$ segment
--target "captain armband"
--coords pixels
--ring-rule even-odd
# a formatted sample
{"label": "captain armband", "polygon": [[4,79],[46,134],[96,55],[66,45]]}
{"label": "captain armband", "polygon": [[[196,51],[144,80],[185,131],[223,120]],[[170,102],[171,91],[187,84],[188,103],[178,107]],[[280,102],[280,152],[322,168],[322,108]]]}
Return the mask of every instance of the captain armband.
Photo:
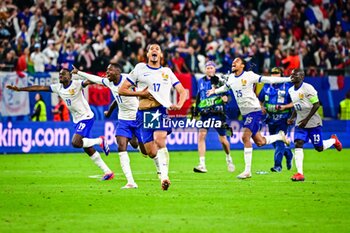
{"label": "captain armband", "polygon": [[309,99],[312,104],[319,102],[318,96],[314,96]]}

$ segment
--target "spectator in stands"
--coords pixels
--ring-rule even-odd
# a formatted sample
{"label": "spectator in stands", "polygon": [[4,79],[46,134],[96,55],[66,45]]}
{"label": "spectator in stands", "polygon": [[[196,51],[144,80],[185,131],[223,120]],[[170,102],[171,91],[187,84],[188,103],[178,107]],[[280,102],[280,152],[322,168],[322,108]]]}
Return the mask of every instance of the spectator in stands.
{"label": "spectator in stands", "polygon": [[296,48],[295,48],[291,50],[289,55],[284,59],[283,58],[282,63],[286,68],[285,75],[289,75],[292,70],[300,68],[300,60],[299,55]]}
{"label": "spectator in stands", "polygon": [[60,66],[68,69],[72,69],[75,62],[75,60],[79,53],[77,52],[71,43],[68,43],[64,45],[60,52],[59,59],[61,62]]}
{"label": "spectator in stands", "polygon": [[36,72],[44,72],[45,70],[45,64],[48,64],[48,59],[41,51],[41,47],[40,43],[36,43],[34,46],[34,50],[35,49],[33,53],[32,52],[30,57],[33,62],[34,66],[35,73]]}
{"label": "spectator in stands", "polygon": [[194,48],[191,46],[187,49],[188,52],[185,58],[185,64],[188,69],[189,72],[192,73],[199,73],[199,65],[198,67],[199,61],[197,55]]}
{"label": "spectator in stands", "polygon": [[[19,6],[18,13],[15,5],[6,4],[6,9],[0,22],[0,38],[8,38],[9,44],[17,44],[18,37],[22,37],[29,47],[33,48],[35,43],[40,43],[42,50],[46,48],[47,38],[53,38],[57,44],[71,44],[71,53],[67,54],[64,47],[60,52],[58,65],[68,67],[77,61],[78,55],[71,54],[73,50],[79,53],[85,50],[88,39],[92,41],[94,54],[97,58],[105,48],[109,47],[111,59],[120,50],[123,55],[120,60],[128,61],[138,56],[138,51],[142,51],[147,43],[157,42],[164,48],[176,49],[181,47],[187,49],[191,46],[194,50],[193,56],[187,57],[188,51],[180,53],[190,71],[196,70],[194,59],[198,58],[198,67],[205,73],[205,62],[208,58],[215,59],[218,68],[229,62],[230,56],[235,57],[245,55],[255,57],[257,65],[256,70],[261,72],[274,66],[280,66],[283,58],[287,68],[301,67],[306,70],[314,70],[315,63],[314,54],[321,48],[325,51],[331,64],[331,68],[348,69],[348,53],[350,45],[346,38],[349,32],[349,4],[332,3],[319,1],[287,1],[283,4],[279,1],[185,1],[174,3],[170,0],[160,1],[87,1],[83,6],[82,1],[44,1],[26,1],[25,6]],[[300,65],[293,65],[291,61],[297,61],[293,57],[299,55],[299,49],[301,54]],[[23,52],[25,45],[14,48],[18,56]],[[103,71],[105,67],[98,66],[103,70],[95,70],[93,64],[92,71]],[[181,45],[180,41],[185,42],[185,48]],[[5,49],[5,54],[12,49]],[[81,57],[83,62],[86,57]],[[226,40],[230,41],[228,46]]]}
{"label": "spectator in stands", "polygon": [[14,50],[11,50],[5,54],[5,58],[1,61],[0,62],[0,70],[5,71],[14,71],[17,63],[17,58],[16,54]]}
{"label": "spectator in stands", "polygon": [[350,120],[350,89],[346,94],[345,99],[340,102],[339,107],[339,111],[338,118],[341,120]]}
{"label": "spectator in stands", "polygon": [[42,53],[46,56],[48,62],[45,65],[45,71],[57,71],[57,60],[59,56],[59,53],[56,48],[55,41],[51,39],[49,39],[47,43],[47,47],[44,49]]}
{"label": "spectator in stands", "polygon": [[61,97],[59,95],[58,98],[58,103],[52,111],[53,115],[53,121],[70,121],[70,118],[69,111],[65,103]]}
{"label": "spectator in stands", "polygon": [[28,71],[28,59],[30,59],[30,51],[28,47],[26,48],[25,48],[23,52],[20,56],[17,63],[16,70],[19,71]]}
{"label": "spectator in stands", "polygon": [[172,61],[174,68],[174,72],[178,73],[182,73],[187,71],[188,72],[189,70],[186,65],[184,58],[181,57],[179,52],[176,51],[174,57],[173,56]]}
{"label": "spectator in stands", "polygon": [[32,121],[39,121],[44,122],[42,121],[47,121],[47,117],[46,106],[45,102],[44,102],[41,94],[37,93],[35,96],[36,103],[34,107],[34,112],[31,117]]}

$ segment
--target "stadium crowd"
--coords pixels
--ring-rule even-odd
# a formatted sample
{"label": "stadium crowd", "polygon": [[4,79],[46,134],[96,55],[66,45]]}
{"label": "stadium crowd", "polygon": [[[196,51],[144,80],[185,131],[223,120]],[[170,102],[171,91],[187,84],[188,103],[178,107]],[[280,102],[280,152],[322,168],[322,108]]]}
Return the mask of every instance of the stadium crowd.
{"label": "stadium crowd", "polygon": [[3,0],[0,9],[0,71],[24,71],[33,72],[56,71],[63,67],[71,68],[73,64],[83,70],[94,73],[105,70],[110,61],[122,63],[125,72],[129,72],[139,62],[145,61],[145,45],[154,42],[160,43],[165,54],[163,64],[170,67],[176,72],[204,73],[206,60],[213,60],[218,64],[217,71],[225,73],[229,72],[233,58],[240,55],[253,57],[257,72],[266,72],[272,67],[277,66],[284,67],[287,73],[294,68],[304,68],[309,76],[322,76],[328,70],[346,70],[350,62],[349,54],[350,50],[350,1],[332,0],[327,1],[317,0],[271,0],[253,1],[231,0],[168,0],[164,1],[148,0],[121,1],[93,0],[71,1],[67,0]]}

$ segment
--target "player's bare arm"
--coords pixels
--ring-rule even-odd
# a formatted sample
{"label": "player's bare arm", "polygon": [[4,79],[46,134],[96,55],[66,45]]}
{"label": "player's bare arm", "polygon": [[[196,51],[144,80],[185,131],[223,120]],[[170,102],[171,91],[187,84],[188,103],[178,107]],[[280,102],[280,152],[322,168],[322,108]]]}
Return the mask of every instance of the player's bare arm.
{"label": "player's bare arm", "polygon": [[7,85],[6,87],[11,90],[19,92],[22,91],[35,92],[37,91],[50,92],[51,90],[49,86],[38,86],[38,85],[27,87],[19,87],[12,85]]}
{"label": "player's bare arm", "polygon": [[295,121],[295,117],[296,119],[297,114],[295,110],[294,109],[290,117],[287,121],[287,124],[291,124],[290,125],[294,123]]}
{"label": "player's bare arm", "polygon": [[289,109],[294,107],[292,106],[294,106],[292,102],[291,103],[284,105],[278,105],[278,110],[285,111],[283,110]]}
{"label": "player's bare arm", "polygon": [[89,80],[84,80],[82,86],[85,87],[92,84],[96,84],[95,83]]}
{"label": "player's bare arm", "polygon": [[73,70],[71,72],[72,76],[74,74],[84,78],[85,79],[86,79],[83,84],[85,88],[88,85],[92,84],[96,84],[103,85],[102,80],[103,79],[99,76],[94,75],[83,72],[78,69],[74,66],[73,65]]}
{"label": "player's bare arm", "polygon": [[214,88],[207,91],[206,93],[208,97],[214,94],[218,94],[226,92],[230,89],[229,88],[226,84],[216,89]]}
{"label": "player's bare arm", "polygon": [[177,104],[173,105],[170,106],[170,109],[173,110],[180,110],[182,107],[187,98],[187,93],[185,89],[184,88],[181,83],[180,83],[175,86],[176,91],[179,93],[180,97],[179,102]]}
{"label": "player's bare arm", "polygon": [[71,74],[78,74],[79,70],[80,69],[78,69],[73,65],[72,64],[73,68],[73,71],[72,69]]}
{"label": "player's bare arm", "polygon": [[118,105],[117,101],[115,99],[109,107],[107,111],[104,111],[104,114],[106,118],[109,118],[112,113],[114,110]]}
{"label": "player's bare arm", "polygon": [[133,85],[127,80],[125,81],[124,81],[122,85],[119,89],[119,95],[124,96],[135,96],[144,98],[148,98],[152,96],[151,95],[148,90],[148,87],[147,87],[140,91],[134,91],[130,89]]}

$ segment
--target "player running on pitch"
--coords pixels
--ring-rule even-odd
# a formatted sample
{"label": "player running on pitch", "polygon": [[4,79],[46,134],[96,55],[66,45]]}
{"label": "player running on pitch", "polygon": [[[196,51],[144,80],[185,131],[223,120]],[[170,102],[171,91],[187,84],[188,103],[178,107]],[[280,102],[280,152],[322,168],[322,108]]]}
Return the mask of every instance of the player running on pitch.
{"label": "player running on pitch", "polygon": [[[140,124],[141,130],[142,141],[145,147],[147,154],[152,158],[157,157],[158,159],[161,179],[161,185],[163,190],[167,190],[171,184],[168,175],[169,153],[166,147],[166,141],[167,135],[171,133],[171,128],[163,125],[163,119],[167,119],[167,109],[177,110],[181,109],[187,97],[186,91],[185,90],[174,74],[169,68],[161,66],[161,60],[163,56],[160,46],[157,44],[149,44],[147,55],[148,60],[147,63],[141,63],[137,64],[133,71],[129,74],[129,78],[123,84],[119,90],[119,95],[132,96],[138,96],[140,101],[137,116]],[[171,104],[170,99],[170,93],[173,86],[180,95],[179,102],[176,104]],[[141,91],[133,91],[129,89],[133,86],[137,86]]]}
{"label": "player running on pitch", "polygon": [[309,138],[313,144],[315,149],[319,152],[323,151],[329,148],[333,145],[338,151],[342,151],[342,145],[336,135],[332,135],[330,139],[326,140],[323,140],[322,133],[322,121],[317,111],[320,105],[317,93],[313,86],[307,83],[303,82],[304,78],[304,72],[299,69],[293,69],[291,76],[291,81],[295,85],[288,90],[294,106],[294,110],[291,117],[287,120],[288,124],[293,124],[296,116],[296,125],[294,134],[295,152],[295,162],[297,170],[296,174],[291,177],[292,181],[304,181],[305,179],[303,171],[303,160],[304,156],[303,147],[304,143],[309,141]]}
{"label": "player running on pitch", "polygon": [[290,78],[268,77],[261,76],[251,71],[245,71],[246,66],[246,62],[243,58],[237,57],[232,63],[232,71],[226,84],[218,89],[212,89],[207,92],[208,96],[225,92],[232,88],[237,104],[243,117],[244,124],[243,127],[243,134],[242,138],[244,145],[244,150],[245,170],[236,177],[242,179],[251,178],[252,150],[253,152],[252,144],[250,140],[252,138],[258,147],[278,141],[283,141],[289,145],[289,143],[283,131],[281,131],[277,134],[268,136],[262,136],[260,132],[260,126],[262,118],[262,112],[260,103],[253,89],[253,85],[260,82],[269,83],[277,83],[290,82]]}
{"label": "player running on pitch", "polygon": [[[137,184],[134,180],[130,166],[130,159],[127,150],[128,141],[129,142],[135,135],[139,142],[141,141],[140,129],[137,124],[136,117],[137,110],[139,102],[137,97],[129,96],[120,96],[118,92],[119,89],[128,76],[128,74],[121,74],[122,69],[120,65],[115,63],[110,63],[106,70],[107,78],[103,78],[80,71],[75,67],[72,71],[73,74],[77,74],[82,77],[87,79],[94,83],[96,83],[108,87],[112,93],[115,99],[112,104],[107,114],[109,116],[117,105],[119,109],[118,114],[118,118],[116,130],[116,139],[118,146],[118,152],[122,169],[125,176],[127,180],[127,184],[121,188],[123,189],[138,188]],[[142,150],[144,154],[146,153],[144,149],[142,142],[140,145],[141,152]]]}
{"label": "player running on pitch", "polygon": [[91,159],[104,173],[102,180],[110,180],[114,178],[114,174],[105,163],[102,159],[98,151],[93,148],[94,145],[100,145],[107,156],[109,153],[109,147],[103,136],[96,138],[90,138],[90,134],[94,121],[94,114],[91,110],[82,92],[83,88],[90,84],[90,81],[72,80],[72,76],[69,70],[62,68],[59,73],[59,83],[48,86],[40,86],[20,87],[9,85],[6,87],[15,91],[27,91],[31,92],[38,91],[43,91],[57,93],[65,102],[73,117],[73,121],[75,124],[75,134],[73,135],[72,142],[73,147],[78,148],[83,148],[85,152],[89,155]]}

